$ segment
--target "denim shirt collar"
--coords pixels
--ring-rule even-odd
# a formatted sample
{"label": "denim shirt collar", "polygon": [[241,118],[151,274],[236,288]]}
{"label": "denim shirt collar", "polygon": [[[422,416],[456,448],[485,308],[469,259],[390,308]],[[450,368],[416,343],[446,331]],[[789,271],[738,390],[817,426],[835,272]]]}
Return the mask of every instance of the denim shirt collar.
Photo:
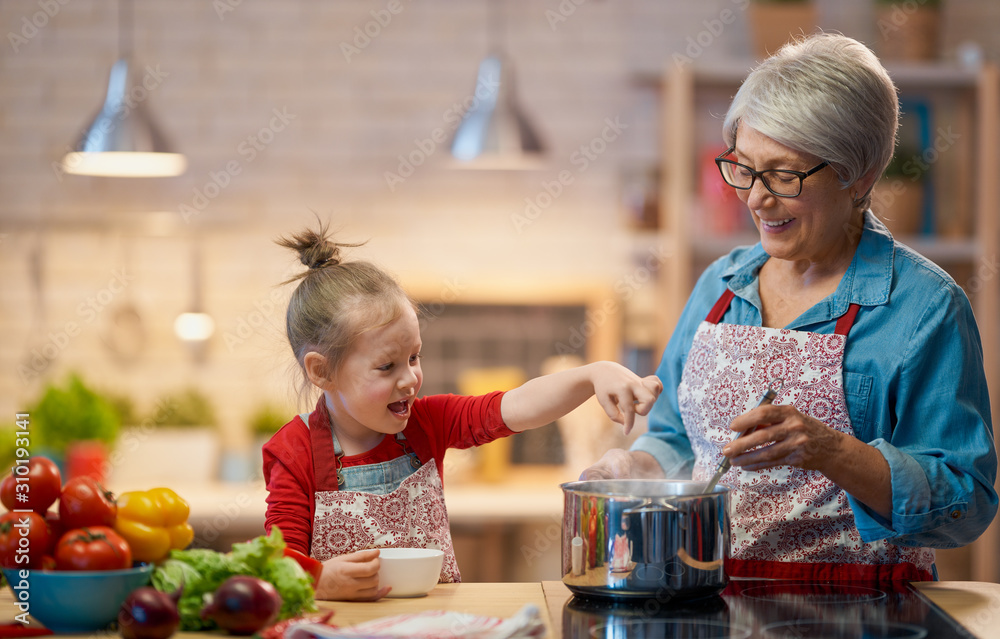
{"label": "denim shirt collar", "polygon": [[[831,320],[844,314],[852,302],[864,306],[879,306],[888,302],[893,270],[894,242],[889,230],[868,210],[865,215],[861,238],[853,259],[834,293],[807,311],[795,321],[796,326]],[[769,257],[764,251],[761,244],[757,244],[741,254],[722,272],[721,277],[735,294],[744,299],[760,310],[759,282],[758,275],[760,269]]]}

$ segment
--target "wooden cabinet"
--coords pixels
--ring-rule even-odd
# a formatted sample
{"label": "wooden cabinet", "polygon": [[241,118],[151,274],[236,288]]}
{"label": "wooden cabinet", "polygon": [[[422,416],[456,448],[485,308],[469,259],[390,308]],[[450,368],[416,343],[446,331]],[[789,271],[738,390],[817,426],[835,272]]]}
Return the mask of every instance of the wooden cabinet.
{"label": "wooden cabinet", "polygon": [[[927,217],[919,233],[898,238],[951,272],[972,299],[982,338],[995,423],[1000,415],[1000,73],[994,64],[972,70],[948,64],[888,66],[899,90],[904,112],[903,126],[925,126],[923,144],[914,162],[929,166],[933,189],[928,196]],[[712,260],[738,245],[758,242],[757,233],[711,217],[720,204],[706,201],[702,170],[713,170],[712,151],[722,146],[721,127],[728,105],[749,69],[743,61],[725,65],[670,65],[662,77],[662,136],[663,172],[658,240],[670,257],[660,275],[657,352],[662,352],[699,274]],[[966,573],[958,577],[1000,582],[1000,532],[995,524],[978,542],[954,554],[962,557],[955,571]],[[912,116],[924,116],[922,123],[912,124]],[[901,139],[910,132],[901,129]]]}

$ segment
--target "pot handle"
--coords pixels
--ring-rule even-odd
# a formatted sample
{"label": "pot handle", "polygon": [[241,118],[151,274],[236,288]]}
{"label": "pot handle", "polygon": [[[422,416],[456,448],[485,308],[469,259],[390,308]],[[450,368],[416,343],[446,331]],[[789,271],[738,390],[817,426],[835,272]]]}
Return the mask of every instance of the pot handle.
{"label": "pot handle", "polygon": [[627,516],[634,514],[660,512],[680,512],[680,509],[663,499],[656,503],[647,498],[642,504],[622,510],[621,530],[629,530],[629,525]]}

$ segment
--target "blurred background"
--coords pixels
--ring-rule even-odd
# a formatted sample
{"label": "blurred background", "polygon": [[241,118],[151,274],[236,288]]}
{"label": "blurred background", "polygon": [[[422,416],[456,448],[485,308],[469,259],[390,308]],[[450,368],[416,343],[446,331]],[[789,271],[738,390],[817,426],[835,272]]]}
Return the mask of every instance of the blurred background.
{"label": "blurred background", "polygon": [[[596,359],[617,359],[643,375],[652,372],[693,281],[708,262],[738,243],[754,242],[750,220],[718,182],[711,159],[721,151],[721,117],[746,70],[795,31],[835,30],[860,39],[882,55],[900,87],[905,117],[897,160],[873,207],[899,235],[951,271],[976,304],[996,398],[998,322],[997,142],[1000,4],[992,0],[831,0],[767,2],[744,0],[337,1],[279,0],[3,0],[0,11],[5,43],[0,49],[0,455],[12,458],[15,414],[28,413],[33,423],[32,450],[97,470],[118,490],[170,483],[193,503],[197,542],[216,547],[263,531],[260,444],[295,414],[313,408],[284,336],[283,313],[291,288],[280,284],[303,268],[272,240],[324,220],[344,242],[368,242],[348,255],[372,260],[394,273],[423,308],[425,394],[502,388],[547,371]],[[629,443],[589,403],[562,422],[482,451],[455,454],[447,469],[450,510],[466,579],[558,579],[560,481],[573,478],[607,448]],[[183,164],[176,176],[138,177],[78,175],[77,147],[109,95],[122,97],[124,112]],[[944,578],[1000,578],[993,536],[973,547],[942,554]],[[491,120],[485,143],[459,127],[465,114]],[[108,76],[119,57],[130,60],[128,76]],[[484,560],[482,547],[505,549]]]}

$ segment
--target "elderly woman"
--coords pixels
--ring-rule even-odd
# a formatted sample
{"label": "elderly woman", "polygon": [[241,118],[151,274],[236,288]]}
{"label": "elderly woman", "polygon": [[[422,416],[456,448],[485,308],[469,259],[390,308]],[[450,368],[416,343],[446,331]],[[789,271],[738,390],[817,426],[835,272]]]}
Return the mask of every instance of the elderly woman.
{"label": "elderly woman", "polygon": [[[723,177],[746,204],[761,237],[755,246],[737,248],[711,265],[697,283],[657,369],[666,389],[650,415],[649,430],[627,451],[614,449],[581,475],[585,479],[621,477],[687,477],[706,482],[727,457],[733,466],[720,481],[731,487],[732,536],[728,575],[812,579],[930,579],[936,576],[933,548],[952,548],[972,542],[987,528],[997,509],[997,463],[979,333],[966,295],[948,274],[892,237],[869,209],[871,189],[892,157],[898,123],[898,103],[894,84],[875,56],[863,44],[842,35],[820,34],[784,47],[749,74],[733,100],[722,129],[729,149],[715,160]],[[770,386],[778,392],[772,404],[756,405]]]}

